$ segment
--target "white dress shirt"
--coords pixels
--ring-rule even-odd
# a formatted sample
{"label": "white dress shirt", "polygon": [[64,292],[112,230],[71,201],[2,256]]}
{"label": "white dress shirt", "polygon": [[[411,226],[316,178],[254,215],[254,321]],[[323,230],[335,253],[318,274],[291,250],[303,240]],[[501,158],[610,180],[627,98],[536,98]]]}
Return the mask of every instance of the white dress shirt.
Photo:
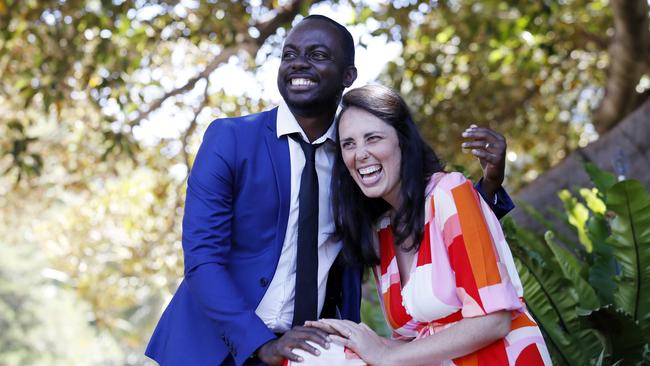
{"label": "white dress shirt", "polygon": [[[305,164],[305,157],[300,144],[292,139],[288,138],[291,172],[291,187],[289,213],[287,227],[280,258],[274,276],[264,296],[256,309],[256,313],[270,329],[276,332],[283,332],[291,328],[293,318],[296,276],[297,250],[297,236],[299,205],[299,192],[302,172]],[[328,273],[342,246],[340,241],[333,241],[332,236],[335,230],[330,195],[330,185],[336,149],[336,127],[333,122],[324,135],[317,139],[314,144],[326,142],[316,150],[315,161],[319,187],[318,244],[318,313],[320,314],[324,303]],[[310,141],[283,100],[278,109],[277,118],[277,137],[296,133],[300,133],[304,141]]]}

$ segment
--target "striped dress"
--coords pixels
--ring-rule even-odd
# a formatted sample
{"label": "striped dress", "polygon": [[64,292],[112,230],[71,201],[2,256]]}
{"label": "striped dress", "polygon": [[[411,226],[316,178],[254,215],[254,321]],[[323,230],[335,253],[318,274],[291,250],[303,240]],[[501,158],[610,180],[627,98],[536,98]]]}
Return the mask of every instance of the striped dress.
{"label": "striped dress", "polygon": [[389,217],[385,217],[378,221],[378,247],[381,263],[373,269],[385,316],[395,339],[409,340],[423,338],[441,331],[464,318],[475,317],[503,310],[511,311],[512,317],[512,329],[507,336],[477,351],[456,359],[442,361],[431,365],[552,365],[540,330],[528,312],[522,298],[523,290],[509,249],[498,221],[489,207],[475,190],[470,182],[458,173],[435,173],[427,189],[425,232],[420,247],[412,265],[408,282],[402,285],[395,255],[395,250]]}

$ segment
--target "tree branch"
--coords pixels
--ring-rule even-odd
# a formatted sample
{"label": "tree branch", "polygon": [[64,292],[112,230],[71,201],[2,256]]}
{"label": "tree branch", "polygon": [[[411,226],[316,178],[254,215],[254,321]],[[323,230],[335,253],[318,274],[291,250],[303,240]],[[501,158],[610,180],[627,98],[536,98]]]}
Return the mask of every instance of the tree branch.
{"label": "tree branch", "polygon": [[603,100],[594,114],[593,121],[598,132],[602,134],[611,128],[624,117],[635,109],[636,102],[636,93],[635,88],[644,72],[649,52],[647,46],[650,41],[650,32],[648,28],[648,3],[644,0],[631,1],[627,0],[612,0],[611,5],[613,9],[615,34],[609,46],[610,63],[608,79]]}
{"label": "tree branch", "polygon": [[164,102],[171,97],[188,92],[193,89],[197,82],[203,79],[207,79],[212,72],[223,63],[227,61],[231,56],[237,53],[240,49],[245,48],[248,43],[244,43],[244,45],[239,45],[226,48],[209,63],[206,68],[194,77],[190,79],[182,86],[174,89],[166,93],[161,97],[150,104],[147,110],[139,112],[136,118],[129,123],[133,126],[139,124],[142,120],[147,118],[149,114],[161,107]]}
{"label": "tree branch", "polygon": [[580,46],[586,50],[587,43],[591,42],[596,45],[599,50],[605,50],[609,47],[610,43],[609,37],[604,37],[598,34],[593,33],[588,31],[581,27],[576,27],[575,32],[576,38],[584,40]]}

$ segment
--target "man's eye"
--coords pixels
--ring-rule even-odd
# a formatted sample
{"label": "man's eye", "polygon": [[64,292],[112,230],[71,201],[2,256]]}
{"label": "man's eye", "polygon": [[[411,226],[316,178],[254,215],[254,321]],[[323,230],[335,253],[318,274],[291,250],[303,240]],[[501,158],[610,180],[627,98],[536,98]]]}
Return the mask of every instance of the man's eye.
{"label": "man's eye", "polygon": [[325,60],[329,58],[327,54],[323,52],[313,52],[312,54],[311,52],[310,58],[316,60]]}
{"label": "man's eye", "polygon": [[287,51],[283,53],[282,58],[285,59],[291,59],[295,57],[295,52],[289,51]]}

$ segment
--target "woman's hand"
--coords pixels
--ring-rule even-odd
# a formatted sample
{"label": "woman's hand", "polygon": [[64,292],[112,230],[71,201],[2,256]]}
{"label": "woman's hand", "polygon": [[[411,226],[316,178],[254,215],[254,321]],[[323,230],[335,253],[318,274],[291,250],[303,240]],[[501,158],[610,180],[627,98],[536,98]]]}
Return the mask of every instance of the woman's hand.
{"label": "woman's hand", "polygon": [[385,364],[385,352],[395,344],[389,340],[379,336],[363,322],[358,324],[348,320],[328,319],[321,319],[319,322],[308,321],[305,325],[309,327],[315,327],[330,333],[329,338],[333,341],[342,345],[352,350],[362,359],[367,363],[374,366]]}

